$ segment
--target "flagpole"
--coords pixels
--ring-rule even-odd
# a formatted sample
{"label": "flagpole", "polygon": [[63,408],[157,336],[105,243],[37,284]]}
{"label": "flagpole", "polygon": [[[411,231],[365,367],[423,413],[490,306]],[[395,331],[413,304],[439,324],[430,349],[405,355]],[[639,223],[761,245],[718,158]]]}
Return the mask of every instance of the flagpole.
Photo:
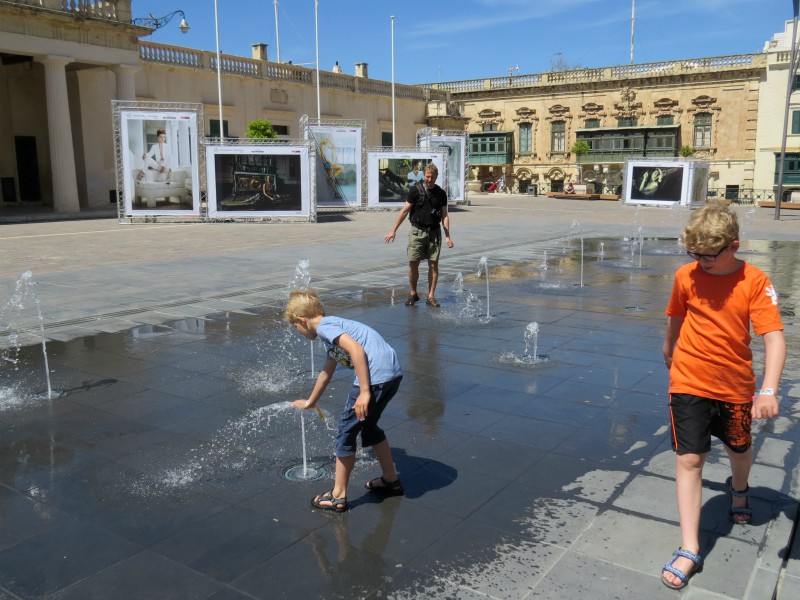
{"label": "flagpole", "polygon": [[279,29],[278,22],[278,0],[274,0],[275,27],[276,29],[276,39],[277,61],[279,63],[281,63],[280,48]]}
{"label": "flagpole", "polygon": [[321,121],[320,95],[320,81],[319,58],[319,40],[318,17],[318,8],[319,0],[315,0],[315,27],[316,49],[316,82],[317,104],[317,120]]}
{"label": "flagpole", "polygon": [[224,127],[222,103],[221,65],[219,34],[218,5],[217,0],[214,0],[215,27],[216,39],[217,84],[218,88],[218,99],[219,121],[219,136],[222,141],[224,141]]}
{"label": "flagpole", "polygon": [[396,136],[395,113],[395,70],[394,47],[394,23],[395,17],[391,15],[391,86],[392,108],[392,147],[396,147]]}
{"label": "flagpole", "polygon": [[632,65],[634,62],[634,38],[635,16],[635,0],[632,0],[631,30],[630,47],[630,64]]}

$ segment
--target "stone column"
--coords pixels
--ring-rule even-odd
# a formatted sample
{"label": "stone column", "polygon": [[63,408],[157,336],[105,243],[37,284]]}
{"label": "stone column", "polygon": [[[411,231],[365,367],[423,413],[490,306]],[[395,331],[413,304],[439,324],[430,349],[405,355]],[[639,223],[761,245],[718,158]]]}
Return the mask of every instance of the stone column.
{"label": "stone column", "polygon": [[35,58],[45,67],[45,76],[49,145],[52,174],[53,198],[55,212],[79,212],[80,208],[77,181],[65,67],[69,63],[73,61],[71,57],[48,55]]}
{"label": "stone column", "polygon": [[121,64],[114,67],[114,71],[116,76],[116,99],[121,100],[136,101],[135,79],[134,76],[140,67],[133,65]]}

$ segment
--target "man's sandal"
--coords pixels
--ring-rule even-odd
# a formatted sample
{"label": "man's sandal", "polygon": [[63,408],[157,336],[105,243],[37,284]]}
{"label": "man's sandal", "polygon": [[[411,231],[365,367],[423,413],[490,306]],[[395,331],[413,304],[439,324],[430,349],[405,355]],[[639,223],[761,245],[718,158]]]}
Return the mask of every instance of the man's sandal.
{"label": "man's sandal", "polygon": [[413,295],[409,295],[408,299],[405,301],[405,305],[408,306],[412,306],[417,302],[419,302],[420,298],[417,294],[411,294]]}
{"label": "man's sandal", "polygon": [[[732,477],[729,477],[727,481],[728,492],[730,496],[731,504],[729,511],[729,519],[735,524],[749,524],[752,519],[752,510],[749,501],[749,485],[744,490],[738,491],[733,488]],[[733,507],[733,497],[747,499],[744,507]]]}
{"label": "man's sandal", "polygon": [[428,306],[437,308],[440,307],[440,303],[438,301],[435,297],[431,297],[427,298],[426,303]]}
{"label": "man's sandal", "polygon": [[[674,553],[670,562],[664,565],[662,571],[661,580],[664,585],[674,590],[680,590],[686,587],[691,577],[702,570],[703,565],[703,561],[702,557],[689,551],[680,548]],[[687,574],[673,566],[675,562],[680,556],[689,559],[693,564],[692,568]],[[674,584],[666,579],[663,573],[664,571],[669,572],[680,580],[680,584]]]}
{"label": "man's sandal", "polygon": [[[332,489],[313,498],[311,502],[313,506],[319,509],[337,512],[344,512],[348,510],[348,502],[346,497],[340,498],[334,498]],[[324,502],[328,504],[321,504]]]}
{"label": "man's sandal", "polygon": [[381,476],[367,482],[364,487],[368,490],[385,496],[399,496],[404,495],[404,490],[400,481],[399,478],[393,482],[388,482]]}

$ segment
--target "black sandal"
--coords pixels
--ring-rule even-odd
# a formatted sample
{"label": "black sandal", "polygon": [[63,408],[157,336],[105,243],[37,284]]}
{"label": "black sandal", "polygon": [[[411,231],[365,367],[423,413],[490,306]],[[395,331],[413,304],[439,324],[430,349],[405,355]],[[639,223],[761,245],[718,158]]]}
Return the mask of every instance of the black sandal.
{"label": "black sandal", "polygon": [[400,481],[399,478],[393,482],[388,482],[381,476],[367,482],[364,487],[368,490],[386,496],[400,496],[404,495],[404,490]]}
{"label": "black sandal", "polygon": [[[733,488],[732,477],[729,477],[727,481],[728,491],[731,498],[731,505],[729,509],[729,519],[735,524],[745,525],[751,522],[753,513],[749,502],[749,484],[743,491],[738,491]],[[746,500],[745,506],[741,507],[733,507],[733,497],[742,498],[743,496]],[[738,519],[737,517],[742,517]]]}
{"label": "black sandal", "polygon": [[411,294],[413,295],[409,295],[408,299],[405,301],[405,305],[408,306],[412,306],[421,299],[419,297],[417,294]]}
{"label": "black sandal", "polygon": [[[312,498],[311,502],[313,506],[319,509],[335,512],[344,512],[348,510],[348,502],[346,497],[340,498],[333,497],[333,490],[330,490]],[[329,502],[329,505],[322,505],[321,502]]]}

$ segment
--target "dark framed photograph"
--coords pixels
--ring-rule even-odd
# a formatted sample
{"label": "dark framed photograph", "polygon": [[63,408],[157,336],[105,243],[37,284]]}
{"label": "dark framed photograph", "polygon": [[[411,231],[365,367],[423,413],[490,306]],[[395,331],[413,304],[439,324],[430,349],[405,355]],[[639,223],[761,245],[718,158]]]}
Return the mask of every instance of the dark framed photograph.
{"label": "dark framed photograph", "polygon": [[207,197],[209,218],[298,217],[310,219],[312,214],[311,209],[310,145],[304,141],[295,146],[291,141],[282,140],[271,144],[213,145],[206,146],[206,158],[208,189]]}

